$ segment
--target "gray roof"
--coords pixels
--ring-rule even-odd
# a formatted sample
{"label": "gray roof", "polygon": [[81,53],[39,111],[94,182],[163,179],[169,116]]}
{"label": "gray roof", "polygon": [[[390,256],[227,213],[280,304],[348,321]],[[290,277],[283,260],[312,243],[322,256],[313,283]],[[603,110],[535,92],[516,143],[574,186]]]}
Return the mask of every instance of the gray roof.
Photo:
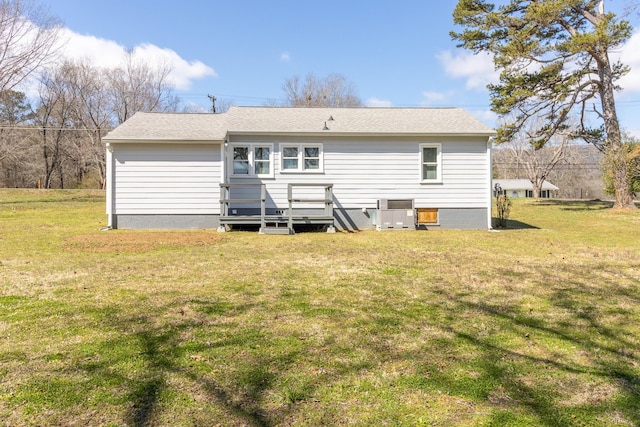
{"label": "gray roof", "polygon": [[[493,181],[494,185],[499,184],[503,190],[533,190],[533,186],[531,182],[527,179],[494,179]],[[559,190],[558,187],[544,180],[541,190]]]}
{"label": "gray roof", "polygon": [[222,140],[227,134],[343,134],[360,135],[364,134],[413,135],[475,135],[490,136],[496,133],[463,109],[455,108],[295,108],[270,107],[231,107],[227,113],[218,114],[168,113],[138,113],[104,137],[106,141],[177,140],[195,141]]}
{"label": "gray roof", "polygon": [[119,126],[107,134],[104,139],[108,142],[117,140],[146,141],[221,141],[225,138],[227,130],[225,118],[223,114],[193,113],[150,113],[138,112]]}

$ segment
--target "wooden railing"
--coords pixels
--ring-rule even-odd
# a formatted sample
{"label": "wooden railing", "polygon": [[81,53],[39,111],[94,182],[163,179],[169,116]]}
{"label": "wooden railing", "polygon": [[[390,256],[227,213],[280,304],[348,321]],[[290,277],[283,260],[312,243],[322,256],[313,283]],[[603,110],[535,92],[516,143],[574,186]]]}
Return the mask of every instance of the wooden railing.
{"label": "wooden railing", "polygon": [[[261,228],[265,227],[266,201],[266,185],[261,183],[256,184],[242,183],[228,183],[224,184],[220,184],[221,189],[220,208],[220,217],[230,217],[230,203],[234,203],[241,204],[245,203],[249,204],[256,203],[260,203],[260,224]],[[260,198],[231,198],[231,188],[255,188],[259,186],[260,188]]]}
{"label": "wooden railing", "polygon": [[[288,231],[293,234],[293,224],[327,224],[333,231],[333,184],[290,183],[287,189],[288,208],[287,215],[266,215],[266,185],[262,183],[228,183],[220,185],[221,189],[220,196],[220,224],[255,224],[259,218],[261,232],[266,233],[273,228],[277,228],[278,224],[284,225],[286,222]],[[322,214],[294,214],[294,204],[322,204],[323,208]],[[245,204],[252,205],[260,204],[260,215],[239,215],[232,212],[232,205],[239,205]],[[294,188],[304,188],[319,187],[323,188],[323,195],[317,198],[299,197],[295,196]],[[241,198],[232,196],[232,189],[257,189],[259,186],[260,198]],[[267,224],[275,224],[276,227],[267,227]],[[248,194],[256,193],[249,190]]]}
{"label": "wooden railing", "polygon": [[[300,183],[290,183],[288,186],[288,225],[291,230],[293,227],[293,207],[294,203],[299,203],[322,204],[324,209],[322,217],[327,218],[333,218],[333,184]],[[293,191],[294,187],[324,187],[324,198],[317,199],[311,198],[294,198]]]}

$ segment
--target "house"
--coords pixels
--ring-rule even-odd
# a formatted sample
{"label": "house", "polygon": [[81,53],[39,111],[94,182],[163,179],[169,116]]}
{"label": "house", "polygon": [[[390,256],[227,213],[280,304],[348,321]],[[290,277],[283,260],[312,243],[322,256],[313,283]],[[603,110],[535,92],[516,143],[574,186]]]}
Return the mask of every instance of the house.
{"label": "house", "polygon": [[244,224],[258,224],[263,232],[282,230],[289,234],[299,224],[318,224],[345,230],[403,228],[428,227],[484,229],[491,227],[491,138],[496,133],[463,110],[456,108],[311,108],[231,107],[228,112],[220,114],[166,113],[138,113],[104,137],[107,147],[107,203],[108,225],[113,228],[227,228]]}
{"label": "house", "polygon": [[[494,179],[494,186],[499,185],[503,193],[512,198],[522,197],[533,198],[533,184],[527,179]],[[540,193],[540,198],[550,198],[554,196],[555,192],[559,190],[558,187],[544,180]]]}

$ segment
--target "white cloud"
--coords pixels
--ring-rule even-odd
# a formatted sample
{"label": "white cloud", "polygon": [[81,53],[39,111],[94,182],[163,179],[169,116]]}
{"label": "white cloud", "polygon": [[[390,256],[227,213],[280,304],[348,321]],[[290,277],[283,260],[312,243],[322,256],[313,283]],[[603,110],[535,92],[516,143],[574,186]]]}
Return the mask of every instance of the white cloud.
{"label": "white cloud", "polygon": [[435,104],[441,103],[443,101],[450,99],[454,95],[453,91],[443,92],[436,92],[426,91],[422,94],[424,99],[421,103],[422,106],[431,106]]}
{"label": "white cloud", "polygon": [[[192,81],[206,77],[216,77],[216,71],[200,61],[189,61],[182,58],[179,54],[172,50],[147,43],[143,43],[132,48],[135,56],[151,66],[160,66],[167,65],[172,68],[169,78],[170,82],[174,84],[176,89],[183,90],[189,89]],[[65,27],[62,39],[67,42],[61,47],[63,56],[69,59],[80,60],[88,60],[96,66],[107,68],[114,68],[120,65],[127,51],[125,47],[114,41],[76,33]]]}
{"label": "white cloud", "polygon": [[200,61],[188,61],[182,58],[173,50],[159,47],[148,43],[144,43],[135,47],[133,51],[136,58],[142,59],[149,64],[168,64],[172,69],[169,78],[176,88],[183,90],[189,89],[192,80],[197,80],[209,76],[215,77],[216,74],[214,70]]}
{"label": "white cloud", "polygon": [[92,64],[100,67],[109,68],[114,67],[121,63],[125,50],[124,48],[113,41],[99,38],[89,35],[82,35],[74,32],[64,27],[61,39],[64,44],[61,48],[61,53],[64,58],[75,60],[90,60]]}
{"label": "white cloud", "polygon": [[373,97],[374,98],[369,98],[366,102],[367,107],[393,107],[393,103],[392,102],[387,100],[383,100]]}
{"label": "white cloud", "polygon": [[640,31],[636,31],[621,49],[619,54],[612,55],[612,58],[616,59],[620,59],[622,63],[630,67],[630,72],[620,80],[620,85],[624,88],[625,92],[640,92]]}
{"label": "white cloud", "polygon": [[283,62],[290,62],[291,58],[290,54],[287,52],[282,52],[280,56],[280,60]]}
{"label": "white cloud", "polygon": [[440,92],[433,92],[425,91],[424,93],[423,91],[423,96],[425,99],[425,101],[440,101],[446,99],[447,95],[447,94]]}
{"label": "white cloud", "polygon": [[457,55],[452,54],[451,51],[443,51],[436,56],[438,60],[444,68],[447,75],[453,78],[466,78],[466,89],[484,89],[488,83],[497,82],[500,74],[495,70],[492,58],[490,54],[474,54],[464,51]]}
{"label": "white cloud", "polygon": [[479,120],[488,126],[493,128],[497,126],[498,115],[492,111],[488,109],[484,110],[470,110],[470,113]]}

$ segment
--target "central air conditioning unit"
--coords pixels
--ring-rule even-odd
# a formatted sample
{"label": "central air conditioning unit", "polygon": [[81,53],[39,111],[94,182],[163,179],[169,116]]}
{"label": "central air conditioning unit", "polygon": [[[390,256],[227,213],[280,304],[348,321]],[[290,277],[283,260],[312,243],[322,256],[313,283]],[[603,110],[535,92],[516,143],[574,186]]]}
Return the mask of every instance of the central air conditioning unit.
{"label": "central air conditioning unit", "polygon": [[415,229],[414,199],[378,199],[378,208],[376,228],[378,230],[382,230],[403,229],[401,230]]}

